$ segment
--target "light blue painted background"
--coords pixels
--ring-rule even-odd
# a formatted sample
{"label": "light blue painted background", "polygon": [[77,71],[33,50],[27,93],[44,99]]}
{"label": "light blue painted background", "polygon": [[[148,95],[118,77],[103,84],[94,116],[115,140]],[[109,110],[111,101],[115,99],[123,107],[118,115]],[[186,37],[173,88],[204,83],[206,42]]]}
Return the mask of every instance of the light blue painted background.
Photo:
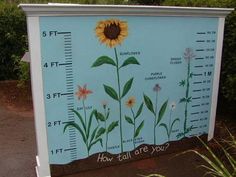
{"label": "light blue painted background", "polygon": [[[209,37],[196,35],[196,32],[217,31],[218,23],[218,18],[174,17],[135,17],[121,16],[117,17],[103,16],[96,17],[40,17],[40,31],[70,31],[72,34],[72,42],[74,86],[76,92],[78,85],[82,86],[87,83],[88,89],[92,90],[94,94],[89,95],[86,101],[86,105],[102,111],[101,101],[106,100],[111,110],[109,121],[119,120],[118,107],[118,103],[110,98],[104,91],[103,83],[117,88],[115,68],[105,65],[95,68],[90,67],[99,56],[106,55],[114,58],[114,50],[104,45],[100,44],[95,34],[95,28],[98,21],[113,18],[117,18],[128,22],[129,34],[121,46],[117,46],[118,55],[121,52],[134,52],[139,51],[141,55],[135,56],[141,65],[130,65],[121,69],[121,86],[130,78],[134,76],[134,81],[131,89],[122,102],[123,108],[123,115],[131,115],[130,110],[126,108],[125,102],[129,96],[135,96],[137,105],[133,108],[136,112],[143,99],[143,92],[154,100],[155,95],[152,89],[157,82],[161,87],[158,103],[160,110],[160,104],[167,100],[176,102],[176,108],[172,115],[172,119],[177,117],[181,118],[181,122],[176,124],[174,130],[182,131],[184,118],[184,104],[178,104],[179,100],[185,95],[185,89],[178,86],[179,81],[186,78],[187,68],[187,64],[183,58],[184,49],[191,46],[194,50],[200,47],[206,47],[215,48],[216,43],[208,44],[197,44],[195,41],[199,39],[209,39]],[[45,62],[54,61],[64,62],[63,37],[41,37],[42,66]],[[65,92],[66,88],[65,83],[65,70],[60,68],[54,69],[43,69],[44,94],[55,92]],[[58,120],[67,121],[66,97],[64,97],[53,101],[45,99],[46,119],[49,121]],[[69,137],[67,133],[63,134],[63,126],[59,126],[54,128],[48,128],[48,139],[49,149],[64,148],[68,148]],[[137,121],[145,120],[144,128],[139,136],[143,138],[145,144],[153,144],[153,115],[144,107],[141,117]],[[209,113],[211,104],[207,106],[198,108],[192,108],[189,105],[189,112],[209,110],[204,116],[208,119],[202,122],[206,127],[202,129],[194,129],[189,136],[204,132],[208,132]],[[71,161],[69,153],[65,153],[52,156],[49,152],[51,164],[65,164]],[[120,145],[119,126],[109,136],[108,146]],[[77,139],[78,159],[86,158],[86,149],[78,132]],[[123,119],[123,130],[124,140],[130,139],[133,135],[132,126]],[[162,144],[167,142],[167,136],[164,128],[157,128],[157,144]],[[145,77],[149,77],[151,72],[161,72],[166,76],[166,80],[152,80],[145,81]],[[214,64],[214,60],[193,60],[191,65],[204,64]],[[176,65],[170,65],[170,57],[181,57],[182,64]],[[91,154],[98,152],[102,152],[105,150],[98,144],[91,149]],[[133,149],[133,142],[124,144],[124,150],[129,151]],[[204,56],[208,54],[215,56],[215,52],[198,52],[196,57]],[[169,105],[162,122],[167,123],[169,118]],[[210,98],[208,99],[209,103],[211,99],[212,84],[213,73],[211,78],[211,83],[206,86],[211,88],[209,92]],[[74,102],[77,107],[82,106],[82,102],[78,100],[75,95]],[[199,73],[200,69],[192,66],[191,69],[193,73]],[[121,64],[128,56],[118,56]],[[194,97],[200,96],[196,93],[191,93],[193,89],[190,85],[190,94]],[[120,153],[120,148],[108,151],[111,153]],[[172,133],[171,140],[176,140],[176,135],[178,133]],[[210,39],[216,39],[217,34],[211,35]],[[199,77],[191,80],[193,82],[203,78]],[[206,71],[214,71],[214,66]],[[199,99],[198,103],[203,103],[204,99]],[[94,119],[93,126],[97,123]]]}

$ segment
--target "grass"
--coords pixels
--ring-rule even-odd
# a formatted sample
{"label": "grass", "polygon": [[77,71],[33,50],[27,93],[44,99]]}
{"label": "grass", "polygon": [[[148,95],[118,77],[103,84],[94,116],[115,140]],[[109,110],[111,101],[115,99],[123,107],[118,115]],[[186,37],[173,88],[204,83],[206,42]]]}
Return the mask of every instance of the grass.
{"label": "grass", "polygon": [[[220,150],[223,154],[223,156],[217,155],[219,154],[215,152],[215,147],[213,148],[203,141],[202,139],[198,138],[199,140],[203,145],[207,151],[209,153],[204,153],[204,154],[196,150],[188,150],[181,153],[177,155],[177,156],[191,152],[196,154],[202,158],[206,163],[206,164],[207,165],[203,164],[199,166],[203,168],[207,171],[206,172],[203,176],[223,177],[235,177],[236,175],[236,160],[235,156],[236,148],[236,139],[234,135],[226,128],[226,129],[228,133],[229,137],[220,141],[218,141],[214,139],[214,143]],[[145,177],[165,177],[165,176],[158,174],[152,174],[146,175],[138,174],[138,176]]]}

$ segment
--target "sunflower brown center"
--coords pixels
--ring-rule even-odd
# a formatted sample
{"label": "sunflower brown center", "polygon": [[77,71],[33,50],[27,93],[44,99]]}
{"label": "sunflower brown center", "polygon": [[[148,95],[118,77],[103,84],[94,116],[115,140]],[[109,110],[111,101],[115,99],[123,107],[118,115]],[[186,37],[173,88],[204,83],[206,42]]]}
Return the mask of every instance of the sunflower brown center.
{"label": "sunflower brown center", "polygon": [[107,25],[104,29],[104,34],[107,38],[112,40],[113,39],[117,39],[120,34],[121,31],[120,26],[114,23],[113,23],[109,25]]}

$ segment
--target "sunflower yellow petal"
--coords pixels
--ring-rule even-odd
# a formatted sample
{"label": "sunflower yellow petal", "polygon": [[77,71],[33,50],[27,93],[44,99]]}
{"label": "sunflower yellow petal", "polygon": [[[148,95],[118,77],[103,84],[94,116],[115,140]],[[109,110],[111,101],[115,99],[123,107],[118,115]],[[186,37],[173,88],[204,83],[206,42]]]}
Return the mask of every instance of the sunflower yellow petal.
{"label": "sunflower yellow petal", "polygon": [[101,43],[105,44],[108,47],[112,48],[119,44],[121,44],[128,35],[128,25],[126,21],[122,21],[118,19],[106,19],[108,20],[99,21],[95,29],[95,33]]}

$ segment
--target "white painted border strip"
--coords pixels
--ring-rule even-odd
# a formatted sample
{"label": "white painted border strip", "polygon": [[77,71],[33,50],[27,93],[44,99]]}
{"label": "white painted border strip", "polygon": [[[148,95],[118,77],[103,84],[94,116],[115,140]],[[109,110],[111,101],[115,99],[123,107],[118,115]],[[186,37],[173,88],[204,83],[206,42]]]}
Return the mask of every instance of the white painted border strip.
{"label": "white painted border strip", "polygon": [[41,55],[40,38],[39,17],[28,17],[27,19],[28,31],[29,43],[31,62],[30,67],[31,65],[31,80],[33,99],[34,111],[35,125],[37,144],[37,150],[38,156],[36,157],[37,159],[37,163],[36,172],[39,177],[50,177],[49,157],[48,154],[47,133],[45,115],[44,96],[42,91],[43,89],[42,71],[41,64]]}
{"label": "white painted border strip", "polygon": [[208,17],[224,17],[231,12],[234,8],[213,8],[191,7],[186,7],[164,6],[148,6],[126,5],[91,5],[69,4],[20,4],[19,6],[26,12],[28,16],[64,16],[85,15],[89,16],[98,15],[124,15],[129,16],[127,15],[146,16],[187,16]]}
{"label": "white painted border strip", "polygon": [[224,26],[225,18],[219,18],[218,27],[217,43],[216,50],[217,51],[216,54],[214,74],[213,84],[212,89],[212,95],[210,115],[209,128],[208,137],[208,141],[212,139],[214,136],[214,131],[216,115],[217,102],[218,96],[219,85],[220,75],[221,64],[222,50],[223,44]]}

